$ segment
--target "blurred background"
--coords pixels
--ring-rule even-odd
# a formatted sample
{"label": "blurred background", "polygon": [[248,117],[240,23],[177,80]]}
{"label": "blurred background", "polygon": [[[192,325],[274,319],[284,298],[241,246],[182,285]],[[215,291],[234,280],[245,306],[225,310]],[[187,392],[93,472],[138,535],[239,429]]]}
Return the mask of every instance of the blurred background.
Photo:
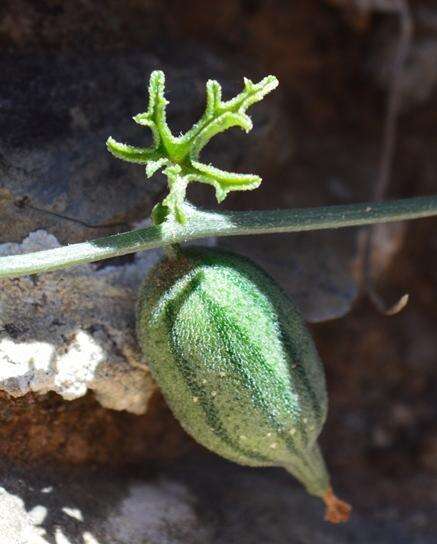
{"label": "blurred background", "polygon": [[[360,543],[432,544],[437,539],[437,354],[436,321],[437,242],[435,218],[375,228],[366,260],[367,229],[221,239],[219,244],[250,256],[269,271],[295,298],[310,324],[326,367],[331,409],[321,441],[339,494],[355,506],[349,525],[328,528],[322,519],[322,507],[282,471],[245,469],[220,460],[190,440],[174,420],[140,360],[133,332],[135,295],[141,277],[158,255],[150,253],[79,267],[66,272],[0,282],[0,369],[0,430],[0,529],[6,531],[5,542],[19,543],[23,531],[33,536],[31,542],[102,544]],[[437,2],[429,0],[223,0],[219,2],[162,0],[63,0],[2,0],[0,12],[0,255],[81,241],[132,228],[149,216],[152,206],[165,191],[164,180],[157,177],[145,183],[143,168],[112,159],[104,146],[108,136],[137,145],[148,145],[151,136],[130,119],[147,107],[146,85],[152,69],[166,71],[170,123],[175,133],[189,128],[203,110],[205,81],[211,77],[223,83],[225,97],[240,91],[243,75],[255,80],[274,73],[281,87],[253,109],[254,129],[248,136],[236,130],[216,138],[202,154],[217,166],[262,175],[263,183],[256,192],[231,194],[222,206],[228,209],[286,208],[350,203],[437,193]],[[213,192],[201,185],[190,188],[189,199],[198,206],[215,207]],[[411,302],[397,315],[385,316],[375,299],[389,307],[407,292]],[[65,371],[74,355],[81,361],[75,371]]]}

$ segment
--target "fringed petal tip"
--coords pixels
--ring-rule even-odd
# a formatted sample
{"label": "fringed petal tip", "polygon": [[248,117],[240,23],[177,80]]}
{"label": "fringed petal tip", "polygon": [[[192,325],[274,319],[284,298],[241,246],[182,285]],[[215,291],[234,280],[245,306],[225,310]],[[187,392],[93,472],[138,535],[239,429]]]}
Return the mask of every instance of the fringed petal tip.
{"label": "fringed petal tip", "polygon": [[348,521],[352,508],[349,504],[337,498],[333,492],[332,488],[330,487],[323,498],[326,506],[325,515],[325,520],[331,523],[337,524]]}

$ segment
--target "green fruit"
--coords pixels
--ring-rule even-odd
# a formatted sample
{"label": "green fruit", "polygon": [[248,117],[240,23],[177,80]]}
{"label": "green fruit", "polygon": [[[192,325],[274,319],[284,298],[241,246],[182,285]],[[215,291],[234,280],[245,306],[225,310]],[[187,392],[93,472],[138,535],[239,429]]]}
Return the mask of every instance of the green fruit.
{"label": "green fruit", "polygon": [[327,399],[324,372],[312,339],[295,305],[270,276],[248,259],[228,252],[206,248],[179,249],[175,259],[166,258],[153,269],[142,288],[138,308],[137,331],[141,347],[153,374],[173,412],[187,432],[207,448],[239,464],[254,466],[280,466],[292,473],[311,494],[324,498],[331,508],[329,516],[333,522],[332,507],[338,512],[341,502],[332,495],[329,478],[317,441],[326,417]]}

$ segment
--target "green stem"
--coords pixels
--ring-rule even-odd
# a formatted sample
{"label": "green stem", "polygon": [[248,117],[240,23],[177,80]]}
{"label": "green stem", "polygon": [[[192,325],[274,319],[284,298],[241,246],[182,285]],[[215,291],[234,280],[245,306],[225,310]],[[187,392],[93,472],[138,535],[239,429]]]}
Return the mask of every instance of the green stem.
{"label": "green stem", "polygon": [[29,274],[46,272],[113,257],[210,236],[229,236],[317,230],[391,222],[433,216],[437,215],[437,195],[426,197],[419,197],[393,201],[374,203],[366,203],[314,208],[261,211],[218,213],[198,210],[185,204],[187,222],[183,225],[172,221],[91,241],[33,253],[21,255],[0,257],[0,278],[16,277]]}

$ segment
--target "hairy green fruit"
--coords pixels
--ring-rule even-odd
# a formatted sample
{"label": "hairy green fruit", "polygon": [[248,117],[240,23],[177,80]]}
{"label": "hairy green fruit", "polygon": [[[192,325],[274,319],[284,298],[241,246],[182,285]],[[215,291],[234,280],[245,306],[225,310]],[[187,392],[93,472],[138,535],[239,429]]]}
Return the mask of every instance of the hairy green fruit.
{"label": "hairy green fruit", "polygon": [[173,412],[187,432],[203,445],[222,456],[243,465],[260,466],[281,466],[294,475],[310,493],[324,499],[329,508],[327,516],[331,521],[341,521],[349,511],[332,493],[328,475],[317,441],[326,417],[327,397],[323,369],[313,342],[295,305],[270,276],[246,258],[216,249],[191,248],[178,251],[175,259],[166,258],[157,265],[148,277],[139,300],[137,330],[141,347],[154,376]]}

